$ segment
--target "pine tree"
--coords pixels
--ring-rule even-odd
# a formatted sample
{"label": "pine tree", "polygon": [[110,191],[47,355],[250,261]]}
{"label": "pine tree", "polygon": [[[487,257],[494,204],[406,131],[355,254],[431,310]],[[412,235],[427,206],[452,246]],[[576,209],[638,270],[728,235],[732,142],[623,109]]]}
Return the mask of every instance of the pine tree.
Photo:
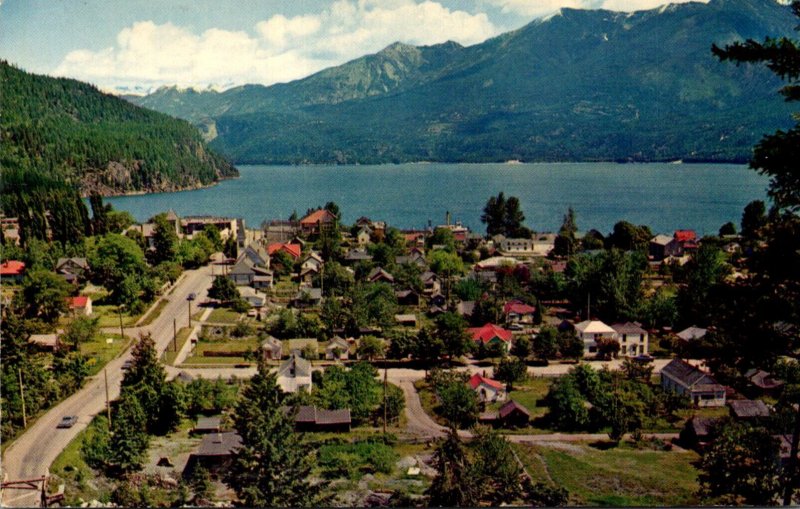
{"label": "pine tree", "polygon": [[133,471],[140,469],[145,459],[145,454],[149,445],[149,435],[145,432],[147,418],[144,410],[140,404],[138,399],[130,389],[124,389],[117,405],[113,420],[114,426],[108,449],[109,454],[108,462],[111,467],[123,472]]}
{"label": "pine tree", "polygon": [[469,457],[466,449],[454,429],[451,429],[447,437],[436,450],[434,458],[437,474],[427,492],[430,507],[474,507],[479,505],[480,499],[480,482],[474,479],[474,464]]}
{"label": "pine tree", "polygon": [[246,386],[236,406],[233,417],[234,427],[241,437],[242,445],[236,452],[233,463],[225,481],[236,493],[242,503],[247,506],[285,507],[290,506],[310,506],[319,502],[318,487],[313,487],[309,481],[313,457],[311,447],[302,441],[294,429],[292,415],[284,410],[285,396],[277,384],[276,375],[270,372],[267,365],[261,360],[257,373]]}

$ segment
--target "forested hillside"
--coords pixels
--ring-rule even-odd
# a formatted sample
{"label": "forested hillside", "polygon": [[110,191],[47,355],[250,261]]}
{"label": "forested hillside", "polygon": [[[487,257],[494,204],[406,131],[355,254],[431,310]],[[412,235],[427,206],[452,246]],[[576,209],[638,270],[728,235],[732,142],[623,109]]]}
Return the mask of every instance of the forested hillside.
{"label": "forested hillside", "polygon": [[795,27],[788,7],[773,0],[711,0],[708,4],[692,2],[632,13],[591,10],[562,9],[558,14],[474,46],[464,47],[451,43],[421,48],[395,43],[384,50],[294,82],[269,86],[248,85],[219,93],[164,89],[133,102],[188,119],[204,127],[211,146],[238,163],[370,163],[417,161],[575,161],[616,160],[637,161],[674,160],[746,161],[763,133],[791,124],[790,109],[773,97],[781,82],[764,69],[749,65],[744,71],[717,61],[710,52],[711,45],[754,37],[792,35]]}
{"label": "forested hillside", "polygon": [[106,195],[142,191],[147,192],[175,190],[209,184],[222,178],[237,176],[238,172],[231,164],[207,148],[195,128],[187,122],[135,106],[123,100],[100,92],[93,86],[70,79],[56,79],[27,73],[0,60],[0,140],[0,164],[5,182],[18,182],[23,178],[15,174],[37,173],[48,181],[57,181],[79,189],[83,196],[95,191]]}

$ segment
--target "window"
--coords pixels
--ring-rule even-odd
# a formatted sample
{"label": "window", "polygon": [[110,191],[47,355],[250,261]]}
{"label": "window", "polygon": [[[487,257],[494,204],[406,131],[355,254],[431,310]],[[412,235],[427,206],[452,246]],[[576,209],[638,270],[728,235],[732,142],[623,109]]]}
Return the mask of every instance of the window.
{"label": "window", "polygon": [[624,344],[627,340],[627,334],[623,334],[622,337],[622,341]]}

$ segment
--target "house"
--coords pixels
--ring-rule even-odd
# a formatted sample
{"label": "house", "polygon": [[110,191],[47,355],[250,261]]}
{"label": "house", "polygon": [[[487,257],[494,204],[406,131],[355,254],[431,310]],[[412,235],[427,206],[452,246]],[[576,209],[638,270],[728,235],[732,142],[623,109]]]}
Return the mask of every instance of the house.
{"label": "house", "polygon": [[29,334],[28,342],[35,345],[40,348],[46,350],[54,351],[59,345],[59,338],[58,334],[54,333],[49,333],[47,334]]}
{"label": "house", "polygon": [[270,220],[264,227],[264,239],[268,242],[287,242],[294,238],[297,234],[300,227],[298,221],[274,220]]}
{"label": "house", "polygon": [[[192,237],[194,233],[202,231],[208,226],[213,225],[219,230],[220,236],[223,240],[227,240],[231,235],[234,239],[238,239],[238,221],[234,218],[230,218],[214,216],[188,216],[180,219],[180,225],[186,235]],[[168,221],[170,219],[168,213]]]}
{"label": "house", "polygon": [[301,266],[301,271],[305,269],[314,269],[319,273],[324,262],[320,254],[316,252],[312,251],[303,259]]}
{"label": "house", "polygon": [[462,301],[457,304],[456,309],[456,313],[466,318],[471,317],[474,310],[475,305],[475,301]]}
{"label": "house", "polygon": [[513,324],[522,324],[533,325],[536,310],[537,309],[518,300],[512,300],[504,304],[503,313],[506,318],[506,323],[510,325]]}
{"label": "house", "polygon": [[257,289],[246,286],[238,286],[237,289],[241,298],[250,304],[250,306],[256,309],[260,309],[267,305],[267,298],[265,294],[259,292]]}
{"label": "house", "polygon": [[673,256],[683,256],[683,249],[679,241],[673,237],[661,234],[659,234],[652,238],[649,243],[649,254],[655,261],[660,261]]}
{"label": "house", "polygon": [[307,235],[317,235],[322,231],[331,228],[337,220],[336,216],[333,213],[326,209],[319,209],[309,214],[300,220],[301,231]]}
{"label": "house", "polygon": [[197,423],[191,431],[195,434],[201,434],[218,433],[222,431],[221,424],[221,417],[219,415],[210,417],[204,416],[198,417]]}
{"label": "house", "polygon": [[294,353],[279,366],[277,378],[278,384],[284,392],[293,393],[300,391],[310,392],[312,388],[311,363]]}
{"label": "house", "polygon": [[692,230],[676,230],[674,233],[673,238],[680,244],[681,248],[684,253],[688,251],[696,250],[698,247],[696,231]]}
{"label": "house", "polygon": [[280,360],[282,357],[282,342],[276,338],[268,336],[260,345],[263,358],[266,360]]}
{"label": "house", "polygon": [[260,245],[253,245],[251,244],[244,249],[241,256],[246,257],[251,261],[253,265],[264,268],[269,269],[270,263],[269,255],[266,249]]}
{"label": "house", "polygon": [[376,267],[371,271],[367,277],[367,281],[372,283],[381,282],[392,284],[394,283],[394,277],[387,271],[380,267]]}
{"label": "house", "polygon": [[708,446],[710,442],[710,437],[713,426],[719,419],[712,418],[692,416],[686,423],[680,433],[680,441],[685,447],[692,448],[700,452]]}
{"label": "house", "polygon": [[291,302],[291,306],[298,308],[306,308],[319,306],[322,301],[322,289],[320,288],[305,287],[300,289],[294,296]]}
{"label": "house", "polygon": [[347,252],[344,258],[344,262],[355,263],[362,261],[371,261],[373,257],[366,250],[362,248],[355,248],[357,249],[352,249]]}
{"label": "house", "polygon": [[370,243],[371,239],[371,235],[372,231],[368,226],[362,226],[356,235],[356,241],[359,246],[365,246]]}
{"label": "house", "polygon": [[532,239],[520,238],[503,238],[499,243],[499,251],[503,256],[518,257],[526,257],[534,255],[534,243]]}
{"label": "house", "polygon": [[[300,405],[297,409],[294,419],[295,427],[296,431],[321,432],[325,431],[330,432],[349,432],[352,423],[350,409],[341,409],[331,410],[319,409],[315,406],[305,405]],[[286,408],[287,412],[291,410]]]}
{"label": "house", "polygon": [[434,273],[430,271],[427,271],[420,275],[420,280],[423,285],[423,293],[427,295],[431,295],[437,293],[441,291],[441,283],[438,276]]}
{"label": "house", "polygon": [[776,397],[782,390],[785,384],[784,381],[775,378],[768,372],[757,369],[750,369],[744,375],[755,393]]}
{"label": "house", "polygon": [[286,243],[272,243],[267,246],[267,253],[270,257],[274,256],[277,252],[284,252],[288,254],[293,260],[299,259],[302,253],[302,246],[298,244]]}
{"label": "house", "polygon": [[648,354],[648,346],[649,336],[648,332],[637,323],[626,322],[613,324],[610,327],[616,331],[618,340],[620,345],[619,355],[624,356],[632,357]]}
{"label": "house", "polygon": [[12,281],[18,283],[22,281],[25,271],[25,262],[14,260],[8,260],[0,263],[0,280],[7,281],[5,282]]}
{"label": "house", "polygon": [[78,296],[74,297],[68,297],[68,306],[70,311],[73,315],[80,316],[88,316],[92,314],[92,302],[91,297],[87,296]]}
{"label": "house", "polygon": [[197,451],[191,454],[184,470],[183,476],[190,477],[196,466],[202,466],[211,474],[217,476],[229,470],[234,454],[242,445],[241,437],[235,432],[218,432],[204,435]]}
{"label": "house", "polygon": [[419,306],[420,302],[420,295],[413,290],[406,290],[396,291],[395,294],[398,304],[402,306]]}
{"label": "house", "polygon": [[[782,467],[787,465],[791,456],[791,450],[792,434],[782,434],[780,435],[773,435],[773,438],[777,439],[779,443],[779,451],[780,463]],[[800,459],[800,454],[798,454],[798,458]]]}
{"label": "house", "polygon": [[416,315],[412,314],[398,314],[394,317],[397,324],[401,326],[412,327],[417,327],[417,320]]}
{"label": "house", "polygon": [[512,337],[512,333],[509,331],[491,323],[487,323],[483,327],[475,328],[469,328],[468,332],[475,343],[481,343],[488,347],[498,342],[506,352],[509,350]]}
{"label": "house", "polygon": [[506,392],[505,385],[498,381],[485,377],[480,374],[476,373],[469,379],[468,384],[478,395],[480,402],[487,402],[504,401],[506,398]]}
{"label": "house", "polygon": [[421,269],[426,269],[428,266],[427,262],[425,258],[424,253],[421,249],[415,247],[410,250],[409,255],[401,255],[395,257],[395,261],[396,265],[417,265]]}
{"label": "house", "polygon": [[731,417],[737,420],[756,422],[761,419],[769,417],[770,413],[769,407],[761,400],[731,400],[727,401]]}
{"label": "house", "polygon": [[349,357],[350,345],[348,341],[338,336],[334,336],[325,348],[325,358],[328,360],[347,360]]}
{"label": "house", "polygon": [[301,268],[298,279],[301,285],[306,285],[310,286],[313,282],[315,277],[320,274],[320,269],[313,266],[310,266],[305,268]]}
{"label": "house", "polygon": [[529,410],[514,400],[511,400],[501,406],[498,412],[498,420],[507,428],[523,427],[528,425],[531,416]]}
{"label": "house", "polygon": [[251,258],[243,254],[231,268],[228,272],[227,277],[233,281],[237,286],[242,285],[247,285],[262,289],[271,288],[274,281],[274,275],[271,270],[255,265]]}
{"label": "house", "polygon": [[601,321],[593,320],[587,320],[574,325],[577,334],[584,342],[584,357],[598,353],[598,342],[602,340],[613,340],[618,341],[617,332],[612,328]]}
{"label": "house", "polygon": [[433,306],[442,307],[446,307],[446,298],[442,293],[436,292],[429,297],[429,303]]}
{"label": "house", "polygon": [[687,328],[676,334],[678,338],[685,342],[694,341],[701,339],[706,335],[708,329],[692,326]]}
{"label": "house", "polygon": [[56,265],[56,272],[64,276],[68,281],[73,282],[73,280],[84,279],[88,276],[89,270],[89,265],[86,258],[78,257],[74,257],[70,258],[59,258]]}
{"label": "house", "polygon": [[674,359],[663,368],[660,373],[662,389],[688,396],[695,406],[706,407],[717,407],[724,406],[726,401],[726,388],[719,384],[708,374],[680,359]]}
{"label": "house", "polygon": [[555,246],[555,240],[558,234],[552,233],[543,233],[541,234],[537,234],[533,240],[533,244],[532,248],[534,256],[547,256]]}

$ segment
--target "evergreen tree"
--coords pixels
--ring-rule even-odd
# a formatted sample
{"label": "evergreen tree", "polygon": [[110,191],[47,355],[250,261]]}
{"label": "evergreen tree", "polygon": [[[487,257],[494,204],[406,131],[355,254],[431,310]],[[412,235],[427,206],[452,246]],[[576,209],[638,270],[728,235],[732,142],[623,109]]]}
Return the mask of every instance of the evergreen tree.
{"label": "evergreen tree", "polygon": [[149,436],[146,431],[147,417],[138,399],[129,388],[123,388],[120,400],[117,403],[113,418],[114,428],[109,442],[107,463],[114,469],[124,472],[139,470],[145,461],[145,456],[149,443]]}
{"label": "evergreen tree", "polygon": [[262,360],[256,375],[247,383],[237,404],[233,415],[234,427],[241,438],[241,447],[236,451],[232,465],[224,480],[236,493],[240,501],[246,506],[287,507],[313,506],[318,500],[319,488],[311,485],[309,481],[313,458],[311,447],[301,439],[294,430],[293,415],[283,410],[285,395],[277,385],[276,376]]}
{"label": "evergreen tree", "polygon": [[168,221],[165,213],[160,213],[152,219],[155,224],[153,235],[153,243],[152,260],[154,265],[162,262],[175,260],[178,253],[179,240],[173,224]]}
{"label": "evergreen tree", "polygon": [[564,217],[563,221],[554,245],[554,254],[565,257],[573,255],[578,250],[578,242],[576,238],[577,228],[574,210],[570,206]]}
{"label": "evergreen tree", "polygon": [[468,455],[465,447],[453,427],[447,437],[439,446],[434,455],[437,474],[426,493],[429,497],[429,507],[475,507],[479,505],[480,499],[480,484],[474,475],[474,465]]}

